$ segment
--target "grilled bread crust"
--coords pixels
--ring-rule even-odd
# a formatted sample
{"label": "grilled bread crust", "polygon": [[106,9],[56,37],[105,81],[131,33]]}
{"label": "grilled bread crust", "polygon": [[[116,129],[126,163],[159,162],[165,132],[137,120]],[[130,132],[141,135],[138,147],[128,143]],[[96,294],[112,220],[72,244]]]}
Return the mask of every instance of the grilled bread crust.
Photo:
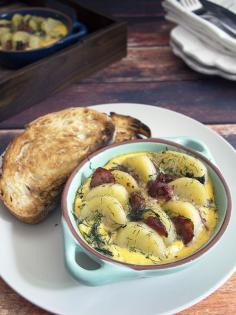
{"label": "grilled bread crust", "polygon": [[62,111],[49,114],[39,118],[34,121],[27,126],[25,131],[14,140],[7,149],[3,159],[2,174],[0,181],[0,194],[1,198],[11,213],[21,220],[27,223],[37,223],[46,217],[48,213],[54,206],[63,188],[63,185],[73,170],[87,155],[108,144],[113,140],[114,130],[114,125],[110,117],[91,109],[83,108],[71,108]]}
{"label": "grilled bread crust", "polygon": [[8,147],[3,157],[2,174],[0,178],[0,198],[12,214],[22,221],[27,223],[34,224],[42,221],[55,206],[63,189],[63,186],[71,173],[78,164],[91,153],[102,147],[114,142],[123,142],[129,140],[140,138],[141,136],[150,137],[151,135],[150,129],[140,121],[132,117],[113,113],[109,116],[91,109],[85,108],[68,108],[68,109],[48,114],[37,119],[30,123],[22,134],[17,137],[13,141]]}
{"label": "grilled bread crust", "polygon": [[151,136],[151,132],[150,128],[139,120],[130,116],[122,115],[112,112],[111,111],[110,116],[112,120],[115,125],[116,132],[114,142],[118,143],[130,140],[140,139],[144,136],[148,138],[152,137]]}

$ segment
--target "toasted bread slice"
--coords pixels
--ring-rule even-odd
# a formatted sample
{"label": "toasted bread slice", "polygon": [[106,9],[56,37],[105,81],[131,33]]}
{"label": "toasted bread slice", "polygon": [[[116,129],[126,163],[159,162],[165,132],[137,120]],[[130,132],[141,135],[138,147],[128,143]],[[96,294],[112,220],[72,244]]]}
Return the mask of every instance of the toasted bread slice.
{"label": "toasted bread slice", "polygon": [[3,158],[2,173],[0,180],[0,197],[11,213],[17,217],[21,221],[32,224],[37,223],[44,219],[53,208],[58,200],[64,184],[75,167],[85,158],[91,153],[102,147],[107,145],[114,141],[121,142],[138,138],[142,135],[150,137],[150,129],[140,121],[129,116],[125,116],[113,113],[109,116],[91,109],[83,108],[70,108],[65,110],[49,114],[41,117],[30,123],[22,134],[17,137],[8,147]]}
{"label": "toasted bread slice", "polygon": [[36,223],[42,220],[54,206],[62,190],[63,185],[73,170],[87,155],[100,148],[108,144],[113,140],[114,130],[114,125],[110,117],[91,109],[81,108],[71,108],[58,112],[49,114],[37,119],[28,125],[25,131],[14,140],[8,148],[3,159],[2,175],[0,179],[0,192],[1,198],[10,211],[21,220],[28,223]]}
{"label": "toasted bread slice", "polygon": [[130,116],[122,115],[112,112],[111,111],[110,116],[115,125],[115,130],[116,130],[114,142],[118,143],[130,140],[138,139],[142,138],[142,136],[149,138],[151,137],[151,132],[150,128],[139,120]]}

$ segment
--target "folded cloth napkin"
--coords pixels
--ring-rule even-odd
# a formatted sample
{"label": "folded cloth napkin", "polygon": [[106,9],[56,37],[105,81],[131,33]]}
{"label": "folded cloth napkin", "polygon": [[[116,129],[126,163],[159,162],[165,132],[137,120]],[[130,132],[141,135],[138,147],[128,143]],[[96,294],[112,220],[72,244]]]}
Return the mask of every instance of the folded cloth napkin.
{"label": "folded cloth napkin", "polygon": [[[176,0],[164,0],[162,4],[165,9],[167,13],[166,18],[171,21],[182,26],[193,33],[193,34],[212,47],[217,50],[223,53],[228,55],[235,56],[236,52],[236,39],[232,37],[228,34],[213,24],[199,16],[187,10]],[[236,12],[236,4],[231,2],[231,0],[218,0],[218,4],[222,5],[224,2],[224,6],[230,9],[234,12]],[[217,0],[213,0],[216,2]]]}

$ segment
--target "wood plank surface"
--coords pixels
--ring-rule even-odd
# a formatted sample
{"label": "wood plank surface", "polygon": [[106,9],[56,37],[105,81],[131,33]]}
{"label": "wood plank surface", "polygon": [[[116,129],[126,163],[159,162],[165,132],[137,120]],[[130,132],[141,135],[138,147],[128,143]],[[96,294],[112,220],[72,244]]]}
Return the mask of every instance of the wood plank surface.
{"label": "wood plank surface", "polygon": [[[73,85],[67,89],[50,97],[46,100],[0,123],[0,129],[7,128],[21,128],[27,123],[39,116],[50,112],[55,111],[72,106],[88,106],[92,104],[98,104],[120,102],[128,102],[148,104],[170,109],[185,114],[206,124],[221,124],[225,123],[232,124],[236,122],[236,108],[235,104],[236,94],[235,83],[221,79],[212,80],[208,79],[205,82],[199,81],[149,82],[121,82],[115,84],[109,83],[96,83]],[[122,115],[122,106],[119,111]]]}
{"label": "wood plank surface", "polygon": [[167,81],[200,80],[206,80],[206,76],[205,76],[190,69],[186,66],[182,60],[174,55],[170,47],[156,47],[130,47],[128,50],[128,55],[121,62],[117,62],[104,70],[99,72],[88,79],[83,81],[82,83],[97,83],[106,82],[110,83],[123,82],[160,82]]}
{"label": "wood plank surface", "polygon": [[155,17],[142,17],[136,16],[138,17],[130,17],[120,18],[120,20],[126,21],[128,25],[128,30],[129,46],[168,46],[169,42],[169,31],[173,28],[173,24],[165,20],[163,16]]}

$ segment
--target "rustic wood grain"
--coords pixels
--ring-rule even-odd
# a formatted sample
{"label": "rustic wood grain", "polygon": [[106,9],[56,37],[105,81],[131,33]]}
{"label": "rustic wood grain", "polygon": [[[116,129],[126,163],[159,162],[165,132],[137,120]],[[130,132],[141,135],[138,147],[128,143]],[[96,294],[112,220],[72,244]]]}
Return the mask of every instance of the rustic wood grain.
{"label": "rustic wood grain", "polygon": [[[120,102],[128,102],[148,104],[170,109],[185,114],[206,124],[221,124],[225,123],[232,124],[236,122],[236,108],[235,104],[236,94],[235,83],[221,79],[211,80],[207,78],[204,82],[200,80],[196,81],[156,82],[125,82],[113,84],[112,83],[86,84],[73,85],[62,92],[50,97],[46,100],[0,123],[0,129],[7,128],[22,128],[24,125],[40,115],[72,106],[89,106],[93,104],[98,104]],[[122,106],[119,111],[122,115]]]}
{"label": "rustic wood grain", "polygon": [[117,62],[95,75],[86,80],[82,83],[97,83],[106,82],[110,83],[123,82],[153,82],[193,80],[203,80],[207,77],[192,70],[179,58],[174,55],[170,47],[130,47],[128,50],[128,55],[121,62]]}
{"label": "rustic wood grain", "polygon": [[173,28],[173,24],[165,20],[164,16],[158,17],[127,17],[120,19],[127,22],[128,26],[128,40],[129,46],[133,46],[137,47],[142,46],[167,46],[169,43],[169,31]]}
{"label": "rustic wood grain", "polygon": [[210,127],[218,133],[222,135],[236,150],[236,125],[225,124],[223,125],[210,125]]}

